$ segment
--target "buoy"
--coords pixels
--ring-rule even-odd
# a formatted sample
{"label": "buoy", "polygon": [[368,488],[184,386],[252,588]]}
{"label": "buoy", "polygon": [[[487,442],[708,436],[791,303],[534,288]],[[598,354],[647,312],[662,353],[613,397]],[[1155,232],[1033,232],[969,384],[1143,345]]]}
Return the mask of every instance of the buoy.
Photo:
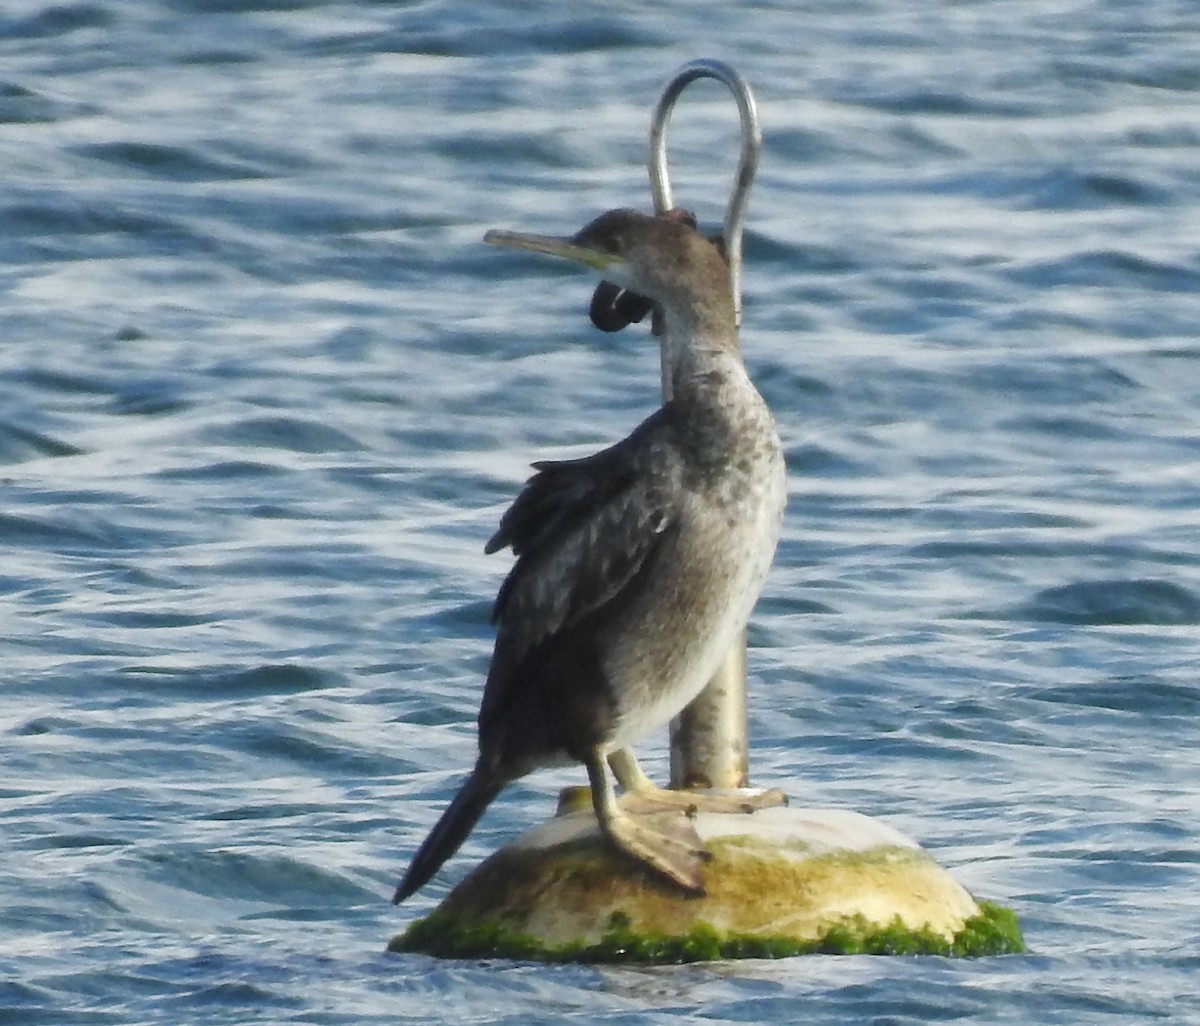
{"label": "buoy", "polygon": [[978,902],[917,843],[880,821],[850,810],[774,808],[743,814],[697,813],[693,826],[713,857],[705,866],[706,896],[689,899],[618,851],[600,834],[591,810],[569,813],[540,825],[481,864],[432,913],[392,940],[389,950],[455,958],[501,958],[552,961],[675,963],[747,957],[780,957],[810,953],[931,954],[972,956],[1022,952],[1025,946],[1014,913],[990,902]]}

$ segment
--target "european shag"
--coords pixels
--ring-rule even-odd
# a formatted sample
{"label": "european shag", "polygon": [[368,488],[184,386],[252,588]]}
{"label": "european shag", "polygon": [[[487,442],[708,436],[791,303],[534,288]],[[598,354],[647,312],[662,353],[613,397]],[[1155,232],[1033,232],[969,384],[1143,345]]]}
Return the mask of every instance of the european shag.
{"label": "european shag", "polygon": [[[652,300],[662,317],[663,405],[623,440],[587,458],[540,462],[486,546],[488,553],[510,546],[517,558],[498,595],[492,617],[498,631],[479,716],[479,757],[472,773],[414,858],[393,899],[398,903],[423,885],[459,847],[489,804],[507,784],[538,768],[584,763],[600,828],[615,845],[691,894],[702,894],[705,852],[682,808],[701,804],[691,792],[659,792],[676,811],[648,816],[634,810],[650,786],[628,747],[675,716],[698,695],[746,624],[774,556],[786,499],[785,463],[772,415],[747,375],[740,354],[728,268],[715,245],[685,223],[618,209],[601,215],[570,239],[491,230],[484,239],[492,244],[558,256],[584,264],[604,279]],[[617,801],[612,772],[630,794]]]}

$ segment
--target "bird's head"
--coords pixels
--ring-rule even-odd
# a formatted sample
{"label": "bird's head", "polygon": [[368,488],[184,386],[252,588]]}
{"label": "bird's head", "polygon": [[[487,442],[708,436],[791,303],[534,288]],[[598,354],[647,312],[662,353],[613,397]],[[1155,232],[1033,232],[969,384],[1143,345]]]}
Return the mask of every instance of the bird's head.
{"label": "bird's head", "polygon": [[616,209],[600,215],[572,237],[545,236],[504,230],[487,231],[483,241],[491,244],[557,256],[586,265],[600,277],[654,301],[666,314],[669,321],[689,325],[698,318],[726,320],[733,325],[733,306],[728,267],[716,246],[692,227],[678,221],[649,216],[629,209]]}

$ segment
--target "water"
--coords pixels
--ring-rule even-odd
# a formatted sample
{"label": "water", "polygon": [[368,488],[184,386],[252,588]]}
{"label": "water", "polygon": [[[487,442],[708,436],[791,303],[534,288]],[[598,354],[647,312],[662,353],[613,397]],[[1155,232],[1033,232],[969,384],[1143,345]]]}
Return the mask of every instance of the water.
{"label": "water", "polygon": [[[642,5],[9,0],[0,14],[0,543],[0,824],[0,1022],[65,1024],[465,1022],[996,1023],[1198,1022],[1200,515],[1200,137],[1192,3],[1061,2]],[[606,207],[649,202],[642,164],[648,113],[667,74],[701,54],[730,60],[757,88],[767,141],[747,242],[745,353],[785,437],[793,494],[778,560],[751,632],[754,773],[802,801],[876,814],[921,841],[973,891],[1019,911],[1031,954],[983,961],[825,958],[651,971],[452,963],[384,954],[384,943],[483,856],[547,813],[557,788],[580,773],[541,774],[510,789],[435,883],[398,911],[386,902],[402,868],[471,762],[490,601],[508,563],[480,549],[535,458],[590,451],[623,435],[657,402],[657,356],[643,333],[598,336],[582,316],[592,283],[573,270],[480,245],[488,226],[566,233]],[[732,106],[716,83],[686,91],[671,132],[678,199],[716,221],[735,154]],[[649,768],[663,774],[662,739],[643,746]]]}

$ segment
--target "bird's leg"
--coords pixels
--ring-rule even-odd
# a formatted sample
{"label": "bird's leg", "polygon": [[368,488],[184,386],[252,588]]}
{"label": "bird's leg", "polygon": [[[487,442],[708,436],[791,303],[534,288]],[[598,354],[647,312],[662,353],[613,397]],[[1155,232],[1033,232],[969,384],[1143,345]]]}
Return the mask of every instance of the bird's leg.
{"label": "bird's leg", "polygon": [[789,802],[786,793],[776,788],[760,792],[722,791],[708,791],[660,788],[647,777],[630,748],[624,748],[608,755],[609,765],[625,792],[620,799],[621,808],[632,814],[642,814],[670,809],[684,809],[689,815],[699,811],[719,813],[751,813],[760,809],[785,805]]}
{"label": "bird's leg", "polygon": [[594,750],[586,763],[592,794],[592,801],[601,830],[620,849],[682,888],[690,896],[703,896],[705,892],[702,866],[710,857],[687,816],[680,814],[678,805],[673,812],[633,817],[619,807],[611,778],[600,750]]}
{"label": "bird's leg", "polygon": [[608,763],[621,786],[626,792],[649,793],[661,790],[644,772],[631,748],[623,748],[611,753],[608,757]]}

